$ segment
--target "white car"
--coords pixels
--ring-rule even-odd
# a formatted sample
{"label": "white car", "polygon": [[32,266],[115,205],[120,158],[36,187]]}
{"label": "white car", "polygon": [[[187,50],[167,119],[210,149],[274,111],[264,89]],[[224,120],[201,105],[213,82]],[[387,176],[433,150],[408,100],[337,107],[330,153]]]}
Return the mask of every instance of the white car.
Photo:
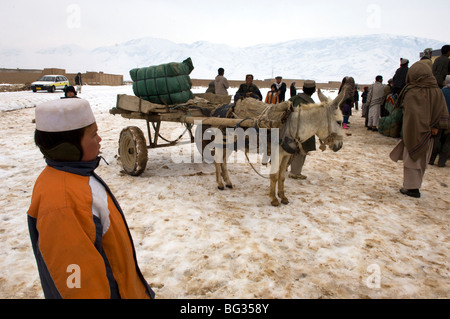
{"label": "white car", "polygon": [[70,85],[68,80],[65,76],[59,75],[45,75],[37,81],[32,83],[31,86],[32,91],[35,92],[42,90],[45,90],[49,92],[55,92],[55,90],[65,90],[66,87]]}

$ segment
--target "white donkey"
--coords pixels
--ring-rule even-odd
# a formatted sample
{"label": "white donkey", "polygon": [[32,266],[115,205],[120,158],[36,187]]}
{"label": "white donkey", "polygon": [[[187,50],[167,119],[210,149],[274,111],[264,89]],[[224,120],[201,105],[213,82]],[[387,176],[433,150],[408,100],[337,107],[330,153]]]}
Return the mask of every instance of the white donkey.
{"label": "white donkey", "polygon": [[[301,144],[310,138],[315,135],[319,138],[322,151],[326,150],[326,145],[335,152],[339,151],[343,146],[343,131],[342,127],[343,117],[341,112],[339,106],[349,94],[351,88],[344,88],[337,98],[333,101],[328,99],[319,91],[319,96],[322,102],[319,104],[311,104],[293,107],[287,121],[281,130],[280,139],[280,143],[277,143],[277,151],[269,150],[271,157],[270,186],[270,197],[272,206],[279,206],[280,202],[276,196],[276,187],[278,184],[278,196],[281,200],[281,204],[288,204],[289,201],[285,194],[284,185],[287,167],[291,157],[292,153],[286,151],[282,145],[290,142],[294,144],[294,148],[298,148],[303,151]],[[216,152],[215,157],[216,178],[219,190],[225,189],[223,182],[224,181],[227,188],[233,188],[228,172],[227,165],[227,160],[228,152]],[[246,147],[245,152],[250,150]]]}

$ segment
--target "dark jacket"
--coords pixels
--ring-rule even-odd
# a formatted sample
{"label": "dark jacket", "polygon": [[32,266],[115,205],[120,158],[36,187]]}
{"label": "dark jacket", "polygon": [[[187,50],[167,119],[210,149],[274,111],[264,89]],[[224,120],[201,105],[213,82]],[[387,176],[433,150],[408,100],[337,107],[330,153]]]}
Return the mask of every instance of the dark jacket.
{"label": "dark jacket", "polygon": [[283,102],[285,101],[285,97],[287,89],[287,87],[286,83],[282,82],[281,85],[280,89],[278,89],[279,102]]}
{"label": "dark jacket", "polygon": [[393,92],[399,94],[401,91],[406,85],[406,79],[409,68],[409,67],[405,65],[398,68],[393,78]]}
{"label": "dark jacket", "polygon": [[434,62],[433,67],[433,74],[435,77],[437,81],[440,88],[443,88],[446,76],[450,74],[450,60],[447,56],[443,55],[439,56]]}
{"label": "dark jacket", "polygon": [[345,103],[342,108],[342,112],[343,116],[350,116],[351,114],[351,106],[347,103]]}
{"label": "dark jacket", "polygon": [[236,94],[235,99],[238,98],[245,98],[247,93],[251,93],[251,97],[261,100],[263,99],[262,95],[259,89],[256,85],[252,84],[249,86],[248,87],[246,83],[242,84],[241,84]]}
{"label": "dark jacket", "polygon": [[444,96],[446,100],[447,106],[449,112],[450,114],[450,87],[447,86],[442,89]]}
{"label": "dark jacket", "polygon": [[362,98],[362,103],[364,103],[364,105],[367,101],[368,94],[369,92],[365,90],[362,94],[361,96]]}
{"label": "dark jacket", "polygon": [[293,84],[295,83],[291,84],[290,89],[290,93],[291,97],[295,97],[293,96],[297,95],[297,90],[295,84]]}
{"label": "dark jacket", "polygon": [[75,84],[78,85],[82,85],[82,80],[81,75],[77,75],[75,78]]}

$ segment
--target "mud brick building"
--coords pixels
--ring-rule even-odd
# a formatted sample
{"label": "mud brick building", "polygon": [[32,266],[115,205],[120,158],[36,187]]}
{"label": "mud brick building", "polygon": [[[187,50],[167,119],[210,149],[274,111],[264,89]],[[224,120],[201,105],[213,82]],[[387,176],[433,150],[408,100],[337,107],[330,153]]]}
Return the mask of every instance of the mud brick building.
{"label": "mud brick building", "polygon": [[[76,73],[66,73],[66,70],[54,68],[46,68],[42,70],[38,69],[8,69],[0,68],[0,83],[13,84],[21,84],[28,85],[45,75],[63,75],[67,77],[71,85],[75,85],[75,79]],[[83,83],[89,85],[107,85],[116,86],[123,85],[124,83],[123,75],[106,74],[102,72],[86,72],[82,74]]]}

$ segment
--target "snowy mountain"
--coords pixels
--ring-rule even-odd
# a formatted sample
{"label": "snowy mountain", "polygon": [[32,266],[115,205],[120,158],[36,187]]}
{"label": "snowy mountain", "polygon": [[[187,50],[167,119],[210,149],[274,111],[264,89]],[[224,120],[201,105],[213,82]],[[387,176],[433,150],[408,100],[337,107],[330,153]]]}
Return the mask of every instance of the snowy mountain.
{"label": "snowy mountain", "polygon": [[110,46],[87,50],[77,45],[66,45],[54,48],[44,48],[34,52],[26,52],[16,49],[0,49],[0,68],[38,68],[51,67],[64,68],[69,72],[102,71],[106,73],[122,74],[129,80],[129,70],[138,67],[143,67],[171,62],[180,62],[188,57],[192,58],[195,68],[191,75],[194,79],[213,79],[219,67],[225,68],[227,78],[231,80],[243,80],[246,73],[253,73],[256,79],[267,79],[281,74],[284,78],[313,79],[320,82],[339,81],[345,76],[351,75],[360,83],[372,83],[376,75],[383,75],[386,80],[392,77],[399,65],[400,57],[407,58],[412,62],[418,61],[420,52],[427,48],[440,49],[445,43],[439,41],[421,38],[387,35],[357,36],[332,38],[302,39],[273,44],[263,44],[242,48],[207,42],[196,42],[191,44],[175,43],[168,40],[151,38],[142,38]]}

